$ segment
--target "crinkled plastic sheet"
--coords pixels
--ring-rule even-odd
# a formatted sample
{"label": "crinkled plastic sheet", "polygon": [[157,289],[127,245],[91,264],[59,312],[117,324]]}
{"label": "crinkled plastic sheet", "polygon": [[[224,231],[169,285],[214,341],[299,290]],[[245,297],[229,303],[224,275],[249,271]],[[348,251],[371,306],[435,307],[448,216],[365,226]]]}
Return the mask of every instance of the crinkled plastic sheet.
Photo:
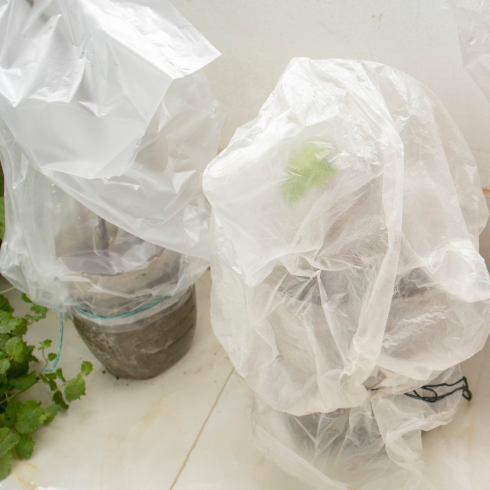
{"label": "crinkled plastic sheet", "polygon": [[[427,403],[399,394],[389,394],[382,391],[372,391],[364,402],[358,407],[339,409],[329,413],[314,413],[300,417],[273,410],[256,396],[253,417],[255,439],[260,450],[284,470],[308,483],[313,488],[320,490],[334,489],[349,490],[387,490],[400,489],[409,490],[416,488],[423,481],[432,488],[422,474],[423,462],[421,457],[422,443],[421,431],[431,430],[450,421],[455,414],[462,396],[449,396],[435,403]],[[443,373],[433,382],[451,384],[462,378],[461,369],[457,366]],[[452,388],[445,388],[447,393]]]}
{"label": "crinkled plastic sheet", "polygon": [[[97,312],[110,297],[115,297],[110,314],[116,315],[148,303],[161,296],[174,295],[189,288],[207,267],[209,206],[200,188],[203,169],[216,154],[225,111],[210,92],[205,75],[198,70],[220,54],[166,0],[33,0],[0,0],[0,139],[0,152],[5,174],[6,202],[6,232],[0,256],[0,269],[7,278],[36,302],[56,309],[74,305]],[[154,280],[144,282],[143,273],[153,267]],[[133,286],[126,284],[134,270],[141,271]]]}
{"label": "crinkled plastic sheet", "polygon": [[[277,417],[301,417],[314,413],[329,414],[338,410],[359,410],[375,400],[394,397],[413,408],[414,428],[424,428],[425,402],[395,397],[434,380],[481,349],[489,335],[490,277],[478,250],[478,237],[489,217],[474,158],[459,130],[437,98],[428,89],[408,75],[378,63],[343,60],[311,60],[302,58],[291,61],[257,118],[238,130],[228,147],[206,169],[203,180],[204,191],[212,206],[213,282],[211,315],[214,329],[238,372]],[[289,464],[275,445],[276,459],[287,470]],[[373,432],[388,422],[383,415],[376,416]],[[412,474],[417,474],[415,459],[402,464]],[[296,474],[309,482],[307,465]],[[328,430],[317,443],[328,443]],[[298,442],[297,453],[305,457]]]}

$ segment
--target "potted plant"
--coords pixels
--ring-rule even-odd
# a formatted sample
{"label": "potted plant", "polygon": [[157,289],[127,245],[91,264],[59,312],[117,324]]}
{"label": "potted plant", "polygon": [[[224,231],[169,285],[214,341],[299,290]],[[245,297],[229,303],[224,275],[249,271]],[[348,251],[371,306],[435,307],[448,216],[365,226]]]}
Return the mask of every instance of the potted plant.
{"label": "potted plant", "polygon": [[87,346],[113,376],[135,379],[146,379],[158,375],[178,361],[190,349],[196,326],[196,299],[194,286],[178,290],[183,258],[181,254],[147,243],[85,210],[86,218],[93,226],[84,226],[85,233],[93,235],[75,242],[71,239],[70,244],[77,244],[75,249],[60,242],[57,249],[62,254],[59,258],[69,270],[69,290],[72,304],[71,313],[75,327]]}
{"label": "potted plant", "polygon": [[[6,180],[9,229],[0,258],[0,271],[37,302],[71,315],[81,336],[113,375],[140,379],[155,376],[178,360],[190,347],[196,320],[194,283],[207,268],[209,205],[202,192],[202,171],[217,152],[225,111],[211,92],[202,68],[220,55],[215,48],[165,0],[152,6],[141,2],[98,4],[90,12],[77,4],[73,10],[54,3],[49,9],[37,8],[36,0],[15,2],[0,14],[0,25],[30,25],[29,34],[9,39],[8,46],[19,45],[17,49],[0,53],[0,66],[22,73],[22,95],[12,95],[8,83],[0,83],[0,140]],[[54,21],[53,47],[46,43],[45,31]],[[16,125],[20,122],[23,129],[17,134]],[[72,37],[73,26],[77,26],[77,35]],[[26,65],[26,56],[35,62]]]}

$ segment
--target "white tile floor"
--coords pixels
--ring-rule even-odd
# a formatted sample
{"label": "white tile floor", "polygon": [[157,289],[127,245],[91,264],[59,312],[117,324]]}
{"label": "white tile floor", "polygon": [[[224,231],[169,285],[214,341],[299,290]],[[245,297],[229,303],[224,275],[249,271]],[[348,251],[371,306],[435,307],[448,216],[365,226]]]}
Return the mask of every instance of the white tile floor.
{"label": "white tile floor", "polygon": [[[158,378],[147,381],[117,380],[108,374],[103,374],[103,366],[95,360],[68,321],[60,364],[68,374],[74,374],[82,359],[93,361],[94,369],[87,382],[87,396],[72,405],[67,413],[59,415],[51,425],[38,431],[34,455],[29,462],[15,461],[11,475],[0,484],[1,490],[308,490],[305,485],[291,478],[261,456],[253,444],[250,417],[252,394],[244,382],[233,370],[229,360],[212,333],[209,318],[210,277],[207,272],[197,285],[199,316],[196,336],[192,349],[183,360]],[[474,400],[470,403],[463,402],[457,415],[451,424],[424,435],[424,455],[426,462],[426,474],[437,490],[490,490],[490,344],[487,349],[465,364],[464,369],[474,393]],[[49,318],[31,329],[30,340],[36,342],[47,337],[53,339],[53,351],[57,341],[59,324],[51,312]],[[25,307],[17,290],[7,294],[13,305],[20,312]]]}

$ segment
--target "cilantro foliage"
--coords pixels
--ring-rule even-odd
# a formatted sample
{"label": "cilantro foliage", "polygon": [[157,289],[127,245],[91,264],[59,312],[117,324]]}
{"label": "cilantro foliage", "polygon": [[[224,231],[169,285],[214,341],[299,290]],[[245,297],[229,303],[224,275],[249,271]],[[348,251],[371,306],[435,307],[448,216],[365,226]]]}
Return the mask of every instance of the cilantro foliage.
{"label": "cilantro foliage", "polygon": [[[78,399],[85,394],[85,378],[92,370],[92,364],[83,361],[80,372],[72,379],[66,380],[60,368],[51,374],[42,372],[57,355],[53,353],[45,354],[51,345],[51,340],[43,340],[37,349],[40,353],[44,363],[43,367],[37,370],[31,369],[31,362],[40,365],[39,359],[34,355],[35,346],[29,345],[22,338],[27,332],[29,325],[46,318],[47,308],[35,304],[23,293],[22,300],[30,304],[30,313],[22,317],[15,317],[13,309],[5,296],[0,295],[0,481],[9,475],[14,458],[29,459],[32,455],[35,443],[32,434],[41,427],[50,423],[60,411],[67,410],[70,402]],[[29,399],[25,396],[17,397],[38,383],[46,385],[49,402]]]}

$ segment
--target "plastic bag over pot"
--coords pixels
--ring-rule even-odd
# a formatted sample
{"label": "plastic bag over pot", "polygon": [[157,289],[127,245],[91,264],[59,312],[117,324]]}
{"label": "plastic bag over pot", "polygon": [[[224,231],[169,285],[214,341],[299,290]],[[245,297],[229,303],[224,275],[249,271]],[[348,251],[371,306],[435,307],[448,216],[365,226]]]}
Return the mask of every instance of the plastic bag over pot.
{"label": "plastic bag over pot", "polygon": [[[445,397],[435,403],[429,403],[400,394],[391,394],[380,390],[370,392],[368,397],[359,407],[341,408],[329,413],[315,413],[302,416],[297,416],[274,410],[256,395],[253,411],[253,424],[255,440],[259,449],[285,471],[309,484],[312,488],[320,490],[338,489],[345,490],[405,490],[420,489],[419,484],[424,481],[424,490],[437,490],[423,477],[422,442],[421,431],[427,431],[450,422],[455,414],[461,400],[460,391]],[[441,374],[433,383],[458,383],[462,376],[458,365]],[[454,387],[445,387],[445,393],[451,392]]]}
{"label": "plastic bag over pot", "polygon": [[[482,348],[489,333],[490,278],[478,250],[478,237],[487,220],[488,215],[474,158],[462,135],[438,99],[422,84],[393,68],[370,62],[296,59],[291,62],[257,118],[238,130],[227,149],[208,166],[203,178],[204,191],[212,206],[212,326],[237,370],[270,409],[299,417],[361,407],[377,393],[381,396],[402,395],[434,380]],[[423,401],[413,415],[414,420],[423,419]],[[373,429],[380,430],[383,421],[377,417]]]}
{"label": "plastic bag over pot", "polygon": [[112,315],[146,304],[156,297],[175,295],[189,288],[207,267],[209,207],[201,189],[202,170],[217,152],[224,111],[211,92],[201,68],[218,56],[217,51],[166,0],[0,1],[0,137],[0,158],[5,172],[7,230],[0,255],[0,268],[7,279],[37,302],[54,308],[73,304],[99,311],[111,296],[123,298],[110,306]]}

